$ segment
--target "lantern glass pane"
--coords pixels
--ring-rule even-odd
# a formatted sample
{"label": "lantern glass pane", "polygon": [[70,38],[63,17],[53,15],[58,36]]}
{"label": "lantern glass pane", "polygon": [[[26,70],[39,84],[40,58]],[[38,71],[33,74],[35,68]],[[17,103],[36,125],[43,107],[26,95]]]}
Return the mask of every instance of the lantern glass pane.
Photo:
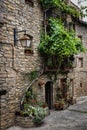
{"label": "lantern glass pane", "polygon": [[25,42],[27,43],[26,47],[30,47],[31,42],[32,41],[28,40]]}
{"label": "lantern glass pane", "polygon": [[22,47],[26,47],[26,40],[21,40],[21,43]]}

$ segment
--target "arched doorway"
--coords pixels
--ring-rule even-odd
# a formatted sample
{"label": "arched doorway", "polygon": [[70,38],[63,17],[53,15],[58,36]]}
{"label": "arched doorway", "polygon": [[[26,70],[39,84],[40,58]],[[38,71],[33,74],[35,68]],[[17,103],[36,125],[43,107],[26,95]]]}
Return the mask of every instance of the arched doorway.
{"label": "arched doorway", "polygon": [[50,110],[51,109],[53,108],[53,82],[52,81],[48,81],[45,85],[45,100]]}

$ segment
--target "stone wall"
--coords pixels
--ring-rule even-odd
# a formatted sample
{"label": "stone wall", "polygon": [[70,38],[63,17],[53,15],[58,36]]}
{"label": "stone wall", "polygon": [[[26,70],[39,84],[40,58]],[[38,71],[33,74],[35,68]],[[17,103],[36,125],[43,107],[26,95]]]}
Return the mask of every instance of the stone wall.
{"label": "stone wall", "polygon": [[[74,78],[74,95],[77,96],[83,96],[87,95],[87,84],[86,86],[87,82],[87,52],[83,53],[81,53],[75,56],[76,64],[76,68],[73,70],[75,71],[74,74],[75,75]],[[84,47],[87,48],[87,39],[86,41],[87,35],[87,24],[81,23],[76,22],[75,31],[76,29],[76,35],[82,37],[82,42]],[[80,62],[82,61],[79,61],[79,58],[83,58],[83,65],[81,68],[81,63]]]}
{"label": "stone wall", "polygon": [[[9,44],[4,43],[0,43],[0,89],[3,90],[3,89],[7,91],[7,94],[6,95],[2,95],[1,98],[0,102],[1,108],[0,113],[1,113],[0,117],[1,115],[1,128],[4,128],[4,126],[6,127],[14,124],[14,120],[10,120],[8,119],[12,119],[14,118],[15,104],[15,90],[14,92],[15,88],[16,80],[15,81],[16,77],[16,73],[13,69],[13,63],[12,54],[12,50],[13,50],[11,45]],[[12,114],[9,114],[10,113]]]}
{"label": "stone wall", "polygon": [[[19,109],[20,105],[21,97],[22,99],[24,92],[25,94],[25,89],[27,85],[27,83],[25,83],[22,73],[30,72],[31,71],[35,70],[39,71],[39,70],[41,66],[41,59],[37,51],[37,47],[40,41],[40,34],[42,18],[42,12],[40,6],[36,0],[34,0],[34,4],[32,7],[31,4],[25,2],[25,0],[9,0],[5,1],[1,0],[0,3],[0,13],[2,13],[5,21],[5,24],[0,29],[0,89],[4,89],[7,90],[7,94],[1,97],[0,104],[1,102],[1,116],[0,114],[1,122],[1,129],[4,129],[15,124],[14,119],[15,121],[15,111]],[[32,36],[33,36],[32,47],[34,54],[26,55],[24,53],[24,49],[21,45],[19,41],[18,41],[16,46],[14,46],[14,42],[13,38],[14,38],[13,30],[16,26],[18,30],[27,30],[27,32],[26,33]],[[18,38],[20,38],[20,34],[18,34]],[[21,37],[23,34],[24,33],[21,33]]]}

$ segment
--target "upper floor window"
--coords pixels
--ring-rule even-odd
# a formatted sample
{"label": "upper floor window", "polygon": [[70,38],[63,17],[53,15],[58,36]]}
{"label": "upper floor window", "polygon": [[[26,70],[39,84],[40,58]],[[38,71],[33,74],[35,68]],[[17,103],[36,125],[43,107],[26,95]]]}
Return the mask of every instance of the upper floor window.
{"label": "upper floor window", "polygon": [[79,58],[79,66],[80,68],[83,67],[83,58]]}
{"label": "upper floor window", "polygon": [[78,35],[78,37],[82,43],[82,35]]}
{"label": "upper floor window", "polygon": [[34,5],[34,1],[32,0],[25,0],[25,4],[26,3],[33,7]]}
{"label": "upper floor window", "polygon": [[75,30],[75,24],[73,22],[69,22],[68,26],[70,31],[71,30],[73,30],[71,29]]}

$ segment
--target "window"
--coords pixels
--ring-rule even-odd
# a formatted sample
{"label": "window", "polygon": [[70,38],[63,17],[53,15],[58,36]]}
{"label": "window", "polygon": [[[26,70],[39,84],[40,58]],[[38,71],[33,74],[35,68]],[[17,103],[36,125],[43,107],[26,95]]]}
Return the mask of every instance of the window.
{"label": "window", "polygon": [[82,82],[80,82],[80,86],[82,89]]}
{"label": "window", "polygon": [[83,67],[83,58],[79,58],[79,66],[80,68]]}
{"label": "window", "polygon": [[70,31],[71,30],[73,30],[71,29],[75,30],[75,24],[73,22],[69,22],[68,26]]}
{"label": "window", "polygon": [[78,37],[82,43],[82,36],[80,34]]}
{"label": "window", "polygon": [[34,5],[34,1],[32,0],[25,0],[25,4],[26,3],[33,7]]}

